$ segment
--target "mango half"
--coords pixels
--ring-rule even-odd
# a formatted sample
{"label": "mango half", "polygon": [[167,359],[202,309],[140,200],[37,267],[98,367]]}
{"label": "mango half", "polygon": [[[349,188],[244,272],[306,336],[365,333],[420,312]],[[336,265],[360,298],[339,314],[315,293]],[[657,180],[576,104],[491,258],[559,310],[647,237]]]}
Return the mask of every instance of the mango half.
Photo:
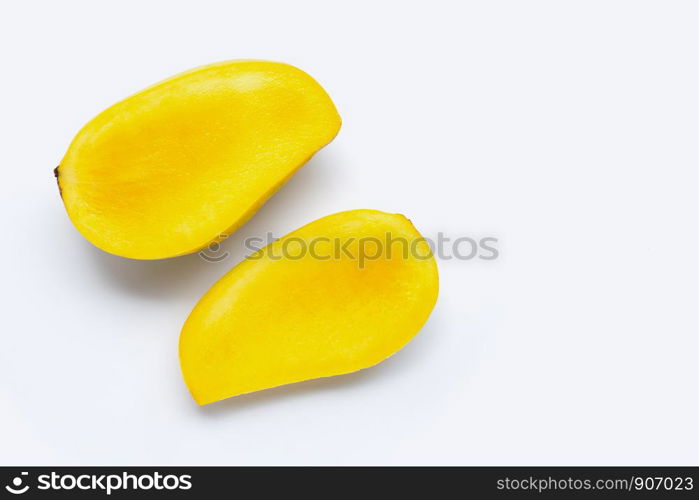
{"label": "mango half", "polygon": [[195,252],[235,231],[317,151],[332,140],[339,131],[341,120],[331,99],[319,84],[304,72],[290,65],[274,62],[240,60],[219,63],[186,72],[150,87],[108,108],[88,123],[76,136],[55,172],[66,209],[76,228],[94,245],[112,254],[137,259],[161,259]]}
{"label": "mango half", "polygon": [[235,267],[211,288],[193,309],[181,330],[179,352],[184,379],[196,402],[202,405],[241,394],[305,380],[348,373],[375,365],[400,349],[415,336],[430,315],[438,295],[438,270],[428,244],[405,216],[370,210],[356,210],[331,215],[312,222],[265,247]]}

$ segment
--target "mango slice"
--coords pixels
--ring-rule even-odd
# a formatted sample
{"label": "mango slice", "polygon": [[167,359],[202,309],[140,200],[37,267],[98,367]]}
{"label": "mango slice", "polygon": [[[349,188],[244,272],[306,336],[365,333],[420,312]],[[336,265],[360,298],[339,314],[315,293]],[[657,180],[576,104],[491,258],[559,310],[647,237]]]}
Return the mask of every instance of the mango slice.
{"label": "mango slice", "polygon": [[356,210],[331,215],[312,222],[265,247],[232,269],[205,294],[188,317],[180,335],[180,362],[185,382],[196,402],[202,405],[245,393],[315,378],[344,374],[375,365],[397,351],[416,335],[430,315],[438,295],[438,271],[428,244],[405,216],[370,210]]}
{"label": "mango slice", "polygon": [[120,256],[138,259],[159,259],[195,252],[235,231],[317,151],[332,140],[339,131],[341,120],[332,101],[320,85],[304,72],[290,65],[273,62],[239,60],[219,63],[186,72],[150,87],[108,108],[88,123],[76,136],[56,172],[63,200],[70,218],[78,230],[97,247]]}

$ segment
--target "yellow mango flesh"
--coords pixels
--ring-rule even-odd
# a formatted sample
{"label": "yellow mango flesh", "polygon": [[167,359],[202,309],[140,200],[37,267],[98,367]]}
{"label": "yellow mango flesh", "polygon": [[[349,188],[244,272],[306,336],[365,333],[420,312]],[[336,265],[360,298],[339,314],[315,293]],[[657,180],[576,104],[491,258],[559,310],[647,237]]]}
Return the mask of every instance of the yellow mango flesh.
{"label": "yellow mango flesh", "polygon": [[193,70],[159,83],[112,106],[90,121],[76,136],[56,172],[65,206],[74,225],[93,244],[110,253],[135,259],[160,259],[194,252],[236,230],[301,166],[317,151],[332,140],[339,130],[341,121],[333,103],[321,86],[307,74],[292,66],[274,62],[241,60],[219,63]]}
{"label": "yellow mango flesh", "polygon": [[[428,245],[405,216],[370,210],[356,210],[331,215],[312,222],[264,248],[231,270],[206,293],[188,317],[180,335],[180,362],[185,382],[197,403],[203,405],[236,395],[315,378],[344,374],[375,365],[400,349],[418,332],[429,316],[439,294],[437,266]],[[412,252],[402,241],[414,244]],[[346,246],[347,254],[336,250]]]}

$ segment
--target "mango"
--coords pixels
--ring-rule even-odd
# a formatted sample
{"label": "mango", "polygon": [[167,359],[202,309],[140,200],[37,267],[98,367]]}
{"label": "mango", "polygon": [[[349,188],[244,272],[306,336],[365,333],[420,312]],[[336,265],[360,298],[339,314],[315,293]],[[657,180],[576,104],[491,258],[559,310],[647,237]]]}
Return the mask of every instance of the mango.
{"label": "mango", "polygon": [[214,64],[186,72],[150,87],[108,108],[86,124],[74,139],[55,173],[67,212],[75,227],[94,245],[112,254],[135,259],[161,259],[195,252],[235,231],[315,153],[334,138],[342,123],[333,102],[321,86],[306,73],[290,65],[268,61],[236,60]]}
{"label": "mango", "polygon": [[377,364],[399,350],[415,336],[430,315],[438,295],[438,270],[429,246],[405,216],[370,210],[354,210],[331,215],[312,222],[259,250],[231,270],[202,297],[187,319],[180,334],[179,355],[184,380],[196,402],[203,405],[233,396],[300,381],[349,373]]}

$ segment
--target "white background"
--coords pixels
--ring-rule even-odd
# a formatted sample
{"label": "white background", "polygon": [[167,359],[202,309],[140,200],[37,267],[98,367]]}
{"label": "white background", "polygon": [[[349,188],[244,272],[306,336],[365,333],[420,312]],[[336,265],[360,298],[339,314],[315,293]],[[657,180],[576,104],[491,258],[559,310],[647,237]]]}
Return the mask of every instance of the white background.
{"label": "white background", "polygon": [[[2,180],[1,220],[0,464],[699,464],[699,316],[699,238],[697,229],[699,165],[699,4],[677,1],[345,2],[344,8],[331,2],[74,2],[7,2],[0,8]],[[160,262],[129,261],[97,251],[76,232],[65,214],[52,173],[78,129],[103,108],[152,83],[192,67],[231,58],[263,58],[293,63],[313,75],[332,95],[345,122],[338,138],[296,175],[225,247],[232,256],[220,264],[209,264],[196,255]],[[442,261],[440,300],[426,327],[408,347],[378,367],[351,375],[261,392],[201,408],[193,403],[181,379],[177,356],[178,331],[192,307],[213,282],[243,257],[242,238],[272,232],[279,236],[320,216],[351,208],[373,208],[407,214],[425,235],[493,235],[499,237],[499,261]]]}

